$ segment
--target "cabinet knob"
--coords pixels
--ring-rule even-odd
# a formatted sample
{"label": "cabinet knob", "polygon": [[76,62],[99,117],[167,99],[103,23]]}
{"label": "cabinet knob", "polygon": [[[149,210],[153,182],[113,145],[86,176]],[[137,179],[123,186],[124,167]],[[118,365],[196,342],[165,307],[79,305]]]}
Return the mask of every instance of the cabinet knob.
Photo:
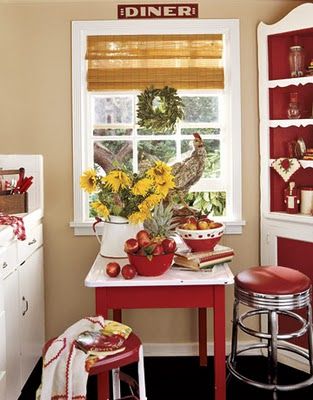
{"label": "cabinet knob", "polygon": [[28,241],[28,245],[31,245],[36,243],[37,242],[35,238],[29,242]]}
{"label": "cabinet knob", "polygon": [[22,300],[25,301],[25,305],[26,307],[24,311],[22,313],[23,317],[27,312],[29,307],[29,304],[25,297],[23,295]]}
{"label": "cabinet knob", "polygon": [[4,261],[2,265],[3,270],[4,269],[8,267],[8,263]]}

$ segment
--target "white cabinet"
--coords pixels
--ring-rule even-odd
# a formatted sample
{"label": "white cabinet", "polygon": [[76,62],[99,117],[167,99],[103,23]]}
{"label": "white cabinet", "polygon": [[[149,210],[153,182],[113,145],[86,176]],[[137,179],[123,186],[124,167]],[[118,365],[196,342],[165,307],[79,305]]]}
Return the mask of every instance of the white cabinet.
{"label": "white cabinet", "polygon": [[[307,3],[301,5],[293,10],[282,20],[272,25],[261,23],[258,28],[259,82],[260,136],[261,176],[261,265],[279,265],[299,270],[307,275],[313,280],[312,260],[313,256],[313,215],[300,214],[300,209],[292,208],[284,197],[289,184],[292,180],[298,189],[309,187],[313,187],[313,160],[306,160],[297,149],[297,141],[303,140],[308,148],[313,148],[313,117],[312,113],[313,95],[313,76],[308,73],[306,69],[313,58],[313,3]],[[305,58],[303,76],[297,77],[291,77],[289,62],[289,54],[294,46],[302,46]],[[297,119],[290,118],[290,108],[296,103],[301,115]],[[302,347],[306,347],[306,337],[294,339],[293,344]],[[287,180],[283,179],[284,171],[292,170],[294,164],[298,168]],[[287,320],[282,318],[280,322],[281,331],[290,331]],[[286,210],[287,203],[291,209]],[[289,198],[294,194],[289,192]]]}
{"label": "white cabinet", "polygon": [[39,247],[19,268],[19,292],[21,324],[20,328],[21,334],[21,382],[25,383],[41,355],[42,348],[44,341],[44,300],[43,252],[43,248]]}
{"label": "white cabinet", "polygon": [[0,225],[0,357],[0,400],[17,400],[28,378],[41,356],[42,347],[44,343],[44,279],[43,246],[43,229],[42,225],[43,209],[43,187],[42,183],[43,171],[43,163],[42,156],[18,155],[0,155],[0,167],[6,169],[14,169],[24,166],[26,174],[34,176],[34,184],[29,194],[30,207],[28,213],[22,215],[26,231],[26,240],[22,241],[16,239],[11,226]]}
{"label": "white cabinet", "polygon": [[[5,336],[6,338],[5,324],[5,320],[4,297],[4,288],[3,281],[4,280],[0,279],[0,399],[4,398],[4,393],[6,382],[6,343]],[[4,255],[5,251],[3,249],[0,254],[0,276],[4,275],[2,272],[2,268],[4,261]]]}
{"label": "white cabinet", "polygon": [[19,312],[19,301],[18,278],[18,272],[16,267],[3,279],[5,306],[5,315],[6,337],[5,341],[6,345],[6,400],[16,400],[20,393],[21,387],[21,383],[19,370],[20,366],[20,335]]}
{"label": "white cabinet", "polygon": [[15,240],[8,248],[4,257],[6,265],[7,271],[3,276],[2,282],[4,290],[4,294],[6,359],[5,369],[6,383],[6,400],[15,400],[19,397],[21,390],[41,356],[41,352],[44,341],[44,282],[43,259],[43,247],[42,224],[37,221],[36,225],[32,227],[26,227],[26,240],[22,242]]}

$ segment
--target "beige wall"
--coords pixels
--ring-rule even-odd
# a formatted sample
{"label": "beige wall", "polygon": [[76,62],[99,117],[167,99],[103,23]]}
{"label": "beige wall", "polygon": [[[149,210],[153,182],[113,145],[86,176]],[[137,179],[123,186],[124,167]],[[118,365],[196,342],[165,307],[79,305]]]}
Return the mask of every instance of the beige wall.
{"label": "beige wall", "polygon": [[[45,254],[46,331],[48,337],[56,335],[82,316],[92,314],[94,310],[94,291],[84,287],[84,279],[98,250],[98,245],[94,237],[75,237],[69,223],[73,218],[71,106],[71,20],[116,19],[116,5],[124,2],[104,1],[54,2],[34,1],[0,1],[0,46],[1,52],[0,75],[0,109],[1,153],[43,153],[45,170],[45,215],[44,220]],[[264,0],[210,1],[200,0],[200,18],[240,18],[242,93],[242,160],[243,192],[243,218],[247,221],[242,235],[225,236],[223,243],[235,248],[236,256],[232,265],[234,273],[259,263],[259,174],[256,28],[259,22],[274,23],[302,1]],[[196,315],[194,310],[132,310],[125,313],[125,322],[131,325],[146,342],[194,342],[196,338]],[[232,288],[227,288],[227,336],[230,337]]]}

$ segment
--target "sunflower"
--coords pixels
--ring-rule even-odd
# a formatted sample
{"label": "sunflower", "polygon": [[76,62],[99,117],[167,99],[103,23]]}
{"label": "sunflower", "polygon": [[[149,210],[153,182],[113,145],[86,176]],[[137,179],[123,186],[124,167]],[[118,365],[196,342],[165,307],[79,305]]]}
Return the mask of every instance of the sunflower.
{"label": "sunflower", "polygon": [[162,199],[162,196],[159,194],[151,194],[138,206],[139,210],[143,210],[146,209],[151,210],[155,205],[159,204]]}
{"label": "sunflower", "polygon": [[102,178],[102,183],[103,183],[107,186],[111,187],[112,191],[116,193],[121,189],[126,188],[131,186],[132,182],[129,176],[124,172],[120,170],[111,170],[108,175]]}
{"label": "sunflower", "polygon": [[171,172],[171,167],[167,166],[164,162],[158,161],[147,171],[135,173],[126,170],[126,168],[117,168],[110,171],[105,176],[98,174],[95,169],[89,169],[84,172],[80,179],[80,184],[83,189],[90,194],[89,199],[90,203],[89,207],[93,210],[91,214],[107,219],[111,215],[124,217],[133,223],[141,223],[151,217],[151,213],[156,205],[158,205],[167,194],[169,190],[174,187],[174,178]]}
{"label": "sunflower", "polygon": [[138,211],[131,214],[128,218],[129,222],[133,224],[138,224],[143,222],[150,217],[150,211],[148,210],[144,210],[142,211]]}
{"label": "sunflower", "polygon": [[167,195],[170,189],[171,189],[175,188],[174,177],[171,175],[164,175],[164,177],[163,182],[157,183],[155,185],[156,193],[160,195],[161,195],[162,198],[165,198]]}
{"label": "sunflower", "polygon": [[91,194],[96,191],[97,187],[97,180],[96,182],[97,175],[96,170],[92,169],[87,169],[89,170],[84,171],[83,175],[80,178],[80,186],[82,189],[90,194]]}
{"label": "sunflower", "polygon": [[151,188],[153,185],[153,180],[149,178],[143,178],[134,184],[134,185],[131,190],[134,195],[137,196],[137,195],[146,196],[148,192]]}
{"label": "sunflower", "polygon": [[98,200],[91,203],[91,207],[96,211],[98,215],[102,217],[107,218],[109,217],[110,213],[106,205],[103,204]]}
{"label": "sunflower", "polygon": [[162,184],[167,181],[170,176],[171,176],[171,172],[172,168],[165,163],[161,161],[156,161],[155,166],[151,168],[147,171],[146,175],[152,179],[157,183],[155,184]]}

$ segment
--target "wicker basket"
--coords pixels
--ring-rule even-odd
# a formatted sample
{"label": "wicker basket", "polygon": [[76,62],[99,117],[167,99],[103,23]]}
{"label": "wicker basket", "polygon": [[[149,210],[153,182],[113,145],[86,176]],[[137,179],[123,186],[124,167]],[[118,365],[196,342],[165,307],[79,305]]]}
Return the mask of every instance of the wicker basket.
{"label": "wicker basket", "polygon": [[[18,193],[12,194],[11,191],[0,191],[0,213],[9,214],[20,213],[24,213],[28,211],[27,193]],[[0,175],[19,175],[19,170],[0,170]]]}
{"label": "wicker basket", "polygon": [[20,194],[0,194],[0,213],[10,214],[17,213],[23,213],[27,212],[27,193],[24,193]]}

